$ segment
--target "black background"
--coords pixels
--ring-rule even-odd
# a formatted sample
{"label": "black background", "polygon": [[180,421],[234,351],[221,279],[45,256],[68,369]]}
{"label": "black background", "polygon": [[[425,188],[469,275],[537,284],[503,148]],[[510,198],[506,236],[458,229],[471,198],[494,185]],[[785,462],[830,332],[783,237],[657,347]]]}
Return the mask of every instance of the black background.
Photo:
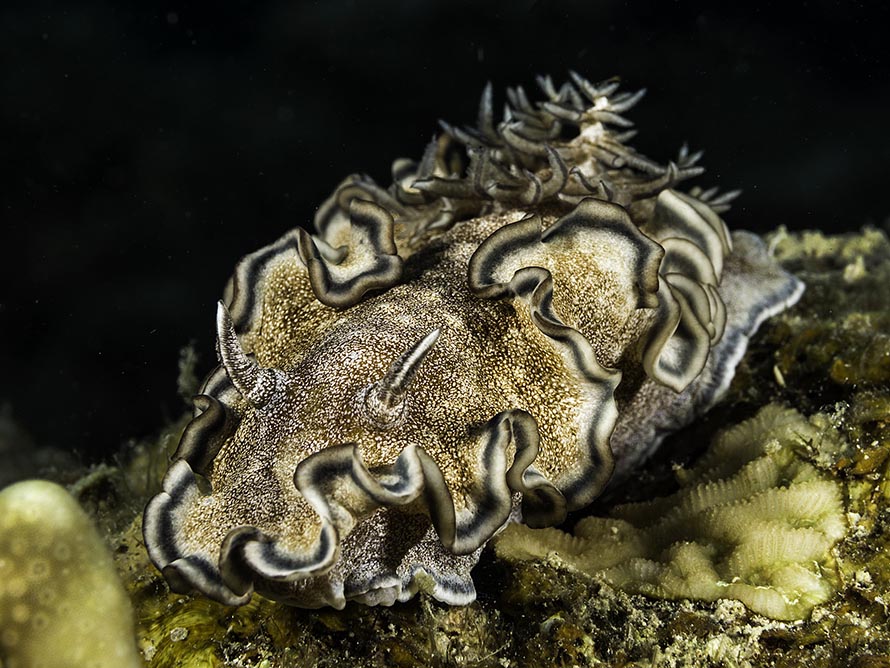
{"label": "black background", "polygon": [[887,175],[890,80],[885,42],[890,13],[877,2],[742,3],[642,2],[394,2],[296,2],[142,3],[87,0],[79,3],[4,3],[0,9],[0,198],[0,399],[38,443],[80,452],[89,459],[114,450],[125,438],[146,436],[183,408],[176,391],[178,349],[194,340],[205,372],[213,363],[214,305],[238,257],[311,220],[315,208],[345,175],[359,170],[388,185],[390,161],[399,156],[418,157],[441,117],[455,123],[473,122],[479,94],[489,79],[501,101],[504,85],[534,86],[534,74],[549,73],[560,82],[571,68],[596,81],[619,74],[629,89],[647,87],[648,95],[630,115],[641,131],[633,146],[661,162],[671,159],[683,141],[706,151],[700,184],[745,189],[727,218],[731,227],[764,231],[780,225],[835,231],[882,223],[890,212]]}

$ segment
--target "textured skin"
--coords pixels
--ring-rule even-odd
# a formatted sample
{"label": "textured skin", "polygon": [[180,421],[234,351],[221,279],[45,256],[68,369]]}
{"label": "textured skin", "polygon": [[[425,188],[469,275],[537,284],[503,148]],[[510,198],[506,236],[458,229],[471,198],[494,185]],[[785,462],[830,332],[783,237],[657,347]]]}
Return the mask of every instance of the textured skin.
{"label": "textured skin", "polygon": [[[520,88],[508,92],[513,111],[495,128],[489,88],[483,97],[478,128],[454,129],[431,145],[419,164],[396,160],[393,185],[385,190],[360,175],[345,180],[316,215],[317,236],[298,229],[240,261],[218,313],[220,366],[207,379],[162,491],[146,507],[144,531],[150,555],[175,590],[196,589],[227,604],[244,604],[254,590],[296,605],[342,607],[348,598],[378,605],[408,599],[421,587],[448,603],[467,603],[476,595],[469,573],[485,543],[511,519],[542,527],[560,522],[568,511],[590,503],[617,470],[623,476],[668,433],[710,406],[726,386],[751,333],[763,319],[797,299],[802,285],[776,267],[753,238],[742,237],[738,254],[718,213],[728,198],[680,194],[672,185],[701,171],[686,152],[664,168],[625,147],[607,124],[626,125],[620,113],[639,99],[577,78],[557,91],[547,78],[539,82],[550,100],[533,107]],[[566,124],[579,126],[575,138],[562,139]]]}

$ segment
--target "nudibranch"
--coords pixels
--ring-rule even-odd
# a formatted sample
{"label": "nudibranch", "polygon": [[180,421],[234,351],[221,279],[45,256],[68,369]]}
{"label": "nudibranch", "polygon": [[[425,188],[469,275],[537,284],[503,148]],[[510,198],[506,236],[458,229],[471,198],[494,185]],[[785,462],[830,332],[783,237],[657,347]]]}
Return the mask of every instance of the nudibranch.
{"label": "nudibranch", "polygon": [[664,436],[709,408],[726,388],[750,336],[764,319],[797,301],[803,284],[777,266],[755,235],[729,232],[719,215],[736,193],[677,189],[678,183],[700,174],[699,155],[684,149],[665,166],[626,146],[633,132],[624,114],[643,94],[619,92],[615,79],[595,85],[575,74],[558,89],[548,76],[538,79],[545,100],[533,104],[521,87],[509,89],[502,119],[495,120],[491,87],[484,89],[476,127],[445,125],[418,162],[397,160],[387,189],[363,175],[351,175],[316,211],[313,234],[299,228],[239,261],[217,310],[219,366],[206,379],[160,492],[145,508],[144,535],[150,557],[175,592],[196,590],[227,605],[245,604],[254,592],[295,605],[344,607],[346,600],[388,605],[411,598],[420,588],[448,604],[466,604],[476,597],[470,573],[487,541],[513,520],[538,528],[559,523],[644,459]]}

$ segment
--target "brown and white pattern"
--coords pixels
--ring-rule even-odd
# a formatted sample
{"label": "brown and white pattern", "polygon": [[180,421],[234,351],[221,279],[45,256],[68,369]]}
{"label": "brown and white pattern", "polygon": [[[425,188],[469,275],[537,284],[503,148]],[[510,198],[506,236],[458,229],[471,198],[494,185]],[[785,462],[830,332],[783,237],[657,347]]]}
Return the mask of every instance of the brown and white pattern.
{"label": "brown and white pattern", "polygon": [[642,95],[617,92],[615,80],[596,85],[575,75],[558,90],[548,77],[538,80],[546,100],[532,104],[522,88],[509,89],[503,118],[495,121],[491,88],[485,88],[476,128],[444,127],[419,161],[396,160],[388,189],[359,174],[347,178],[315,214],[315,234],[296,229],[239,261],[217,313],[219,365],[206,380],[161,491],[145,508],[144,533],[150,556],[176,592],[194,589],[228,605],[244,604],[254,591],[298,606],[343,606],[348,599],[384,605],[409,598],[421,587],[448,604],[468,603],[476,594],[469,574],[486,542],[512,520],[547,527],[593,500],[613,477],[625,475],[669,433],[711,406],[725,389],[754,329],[766,318],[798,300],[803,284],[777,267],[754,235],[729,232],[719,216],[736,193],[675,189],[680,181],[701,174],[696,155],[682,149],[676,161],[661,165],[626,147],[631,124],[623,115]]}

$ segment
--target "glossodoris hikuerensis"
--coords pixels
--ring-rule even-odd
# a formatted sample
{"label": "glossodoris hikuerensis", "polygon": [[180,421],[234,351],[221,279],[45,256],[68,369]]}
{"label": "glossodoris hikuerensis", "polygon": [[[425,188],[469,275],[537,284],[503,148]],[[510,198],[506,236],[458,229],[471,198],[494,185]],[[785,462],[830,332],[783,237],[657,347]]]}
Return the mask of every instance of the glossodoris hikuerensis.
{"label": "glossodoris hikuerensis", "polygon": [[217,313],[219,365],[205,381],[162,488],[144,510],[144,535],[150,556],[175,591],[197,590],[225,604],[244,604],[254,592],[303,607],[343,606],[348,599],[381,605],[408,599],[421,587],[443,602],[463,605],[476,597],[470,573],[485,543],[511,520],[537,527],[555,524],[596,497],[610,480],[627,474],[669,433],[711,406],[725,389],[753,331],[763,320],[798,300],[803,283],[777,267],[755,235],[729,232],[719,216],[735,193],[676,190],[677,183],[701,173],[696,155],[682,149],[676,161],[662,166],[627,147],[630,123],[622,115],[642,94],[618,93],[616,80],[595,85],[575,75],[558,89],[549,78],[538,79],[546,100],[532,104],[522,88],[510,89],[502,121],[495,121],[490,86],[483,95],[476,128],[443,127],[445,133],[430,144],[420,161],[396,160],[388,189],[361,175],[349,176],[315,214],[315,235],[298,228],[239,261]]}

